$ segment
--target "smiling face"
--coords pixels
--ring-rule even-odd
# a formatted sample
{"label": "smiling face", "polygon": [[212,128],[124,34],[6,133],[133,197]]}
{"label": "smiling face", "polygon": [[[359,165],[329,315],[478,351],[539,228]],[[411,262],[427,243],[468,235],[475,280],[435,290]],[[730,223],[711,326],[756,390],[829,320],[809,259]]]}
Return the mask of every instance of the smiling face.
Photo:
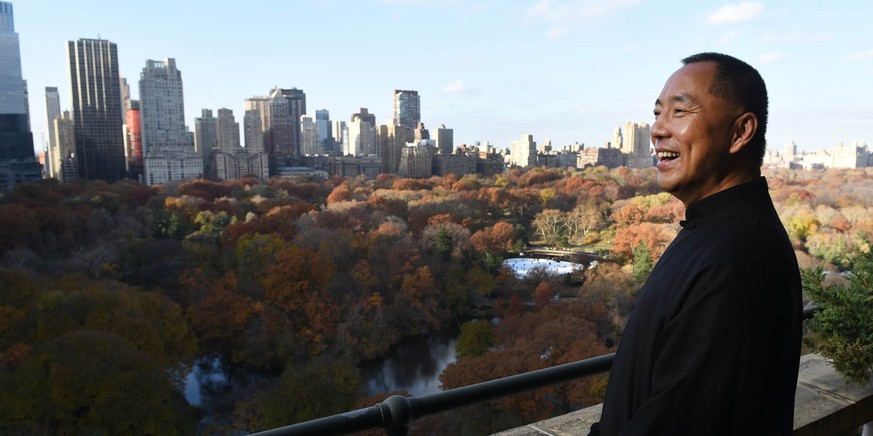
{"label": "smiling face", "polygon": [[751,138],[757,125],[755,116],[726,99],[714,96],[710,91],[716,72],[716,64],[710,61],[689,63],[678,70],[668,79],[655,104],[655,121],[651,128],[651,136],[658,158],[658,185],[688,206],[701,199],[720,191],[753,179],[757,175],[740,152]]}

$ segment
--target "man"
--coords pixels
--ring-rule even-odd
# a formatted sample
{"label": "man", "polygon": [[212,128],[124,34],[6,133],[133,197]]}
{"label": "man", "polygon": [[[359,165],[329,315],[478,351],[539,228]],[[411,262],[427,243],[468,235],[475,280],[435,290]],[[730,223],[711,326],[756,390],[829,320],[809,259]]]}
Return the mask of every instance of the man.
{"label": "man", "polygon": [[767,93],[763,79],[753,67],[733,57],[716,53],[702,53],[683,59],[683,66],[670,76],[656,101],[651,136],[656,151],[659,186],[683,202],[687,210],[678,235],[661,257],[644,285],[621,339],[609,379],[600,422],[592,427],[591,435],[791,435],[793,427],[794,398],[799,362],[802,314],[800,277],[795,255],[769,195],[766,181],[759,173],[764,154],[767,117]]}

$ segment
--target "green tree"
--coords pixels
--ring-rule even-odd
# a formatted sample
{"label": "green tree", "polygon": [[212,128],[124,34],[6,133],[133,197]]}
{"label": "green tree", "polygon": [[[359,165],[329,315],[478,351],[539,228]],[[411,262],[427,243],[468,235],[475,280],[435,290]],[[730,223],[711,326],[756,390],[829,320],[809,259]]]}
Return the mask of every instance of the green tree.
{"label": "green tree", "polygon": [[32,326],[28,323],[28,314],[37,298],[39,291],[37,283],[22,271],[2,268],[0,272],[0,289],[4,289],[0,294],[0,354],[7,348],[23,340]]}
{"label": "green tree", "polygon": [[352,359],[322,356],[302,365],[290,366],[284,371],[277,387],[255,400],[254,408],[260,416],[255,420],[260,431],[340,413],[352,409],[359,395],[360,382],[357,369]]}
{"label": "green tree", "polygon": [[808,237],[817,231],[820,224],[816,218],[811,214],[805,211],[802,211],[789,218],[785,226],[790,238],[792,242],[801,244],[805,243]]}
{"label": "green tree", "polygon": [[196,418],[179,391],[166,376],[160,363],[130,343],[115,334],[90,330],[80,330],[63,335],[32,349],[28,357],[14,371],[0,373],[0,434],[153,434],[172,435],[193,434],[196,426]]}
{"label": "green tree", "polygon": [[178,305],[155,293],[149,292],[139,292],[112,281],[90,282],[79,276],[70,276],[57,281],[54,290],[41,292],[38,303],[33,305],[29,317],[33,323],[29,340],[35,344],[45,343],[71,332],[79,330],[91,330],[116,335],[146,354],[163,369],[170,372],[176,382],[181,383],[193,363],[197,350],[196,339]]}
{"label": "green tree", "polygon": [[191,224],[181,212],[177,211],[169,211],[162,209],[154,212],[151,230],[152,236],[158,239],[168,238],[177,239],[182,239],[191,232]]}
{"label": "green tree", "polygon": [[225,211],[220,211],[217,213],[208,210],[204,210],[197,213],[197,214],[194,218],[194,224],[199,226],[199,231],[203,233],[219,233],[229,225],[236,223],[237,221],[236,217],[230,215]]}
{"label": "green tree", "polygon": [[803,287],[808,296],[823,309],[806,323],[812,333],[811,340],[817,350],[827,357],[833,359],[835,368],[849,380],[863,386],[870,380],[873,369],[873,249],[859,255],[846,285],[823,285],[824,275],[821,268],[802,271]]}
{"label": "green tree", "polygon": [[633,271],[634,279],[640,282],[644,282],[653,268],[653,260],[648,246],[645,241],[641,241],[634,250],[633,253]]}
{"label": "green tree", "polygon": [[845,267],[851,267],[854,258],[857,254],[857,248],[852,240],[848,235],[831,231],[820,231],[808,236],[806,240],[806,247],[809,254],[822,259],[833,264]]}
{"label": "green tree", "polygon": [[435,246],[437,253],[441,255],[444,258],[448,258],[451,254],[454,248],[453,242],[451,237],[448,231],[445,227],[440,227],[436,235],[436,242]]}
{"label": "green tree", "polygon": [[484,355],[495,343],[495,334],[493,325],[489,322],[485,320],[475,320],[464,323],[461,327],[461,330],[455,350],[457,358],[464,358]]}
{"label": "green tree", "polygon": [[278,253],[282,251],[286,245],[285,241],[277,236],[257,233],[244,235],[238,239],[235,249],[236,270],[240,288],[245,290],[251,295],[257,298],[262,297],[264,291],[261,283],[268,274],[268,270],[276,265]]}

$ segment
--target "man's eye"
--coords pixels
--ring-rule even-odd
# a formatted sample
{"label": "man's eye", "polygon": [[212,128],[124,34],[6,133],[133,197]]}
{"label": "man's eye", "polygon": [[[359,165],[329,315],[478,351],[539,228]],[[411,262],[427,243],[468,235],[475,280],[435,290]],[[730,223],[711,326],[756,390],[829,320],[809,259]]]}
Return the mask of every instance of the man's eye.
{"label": "man's eye", "polygon": [[653,111],[654,117],[657,119],[661,112],[657,110],[655,111]]}

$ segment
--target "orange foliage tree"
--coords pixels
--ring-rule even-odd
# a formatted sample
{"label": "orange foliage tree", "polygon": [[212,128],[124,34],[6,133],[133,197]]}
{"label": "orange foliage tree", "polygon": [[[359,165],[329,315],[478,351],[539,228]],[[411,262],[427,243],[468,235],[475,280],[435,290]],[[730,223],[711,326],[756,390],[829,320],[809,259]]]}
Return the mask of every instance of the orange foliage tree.
{"label": "orange foliage tree", "polygon": [[285,247],[277,253],[275,263],[267,269],[267,273],[262,282],[265,292],[265,300],[276,307],[286,315],[298,335],[310,346],[309,350],[312,355],[319,354],[326,346],[327,338],[333,336],[336,319],[336,309],[327,288],[334,274],[335,268],[331,259],[322,252],[308,247],[298,247],[292,244]]}

